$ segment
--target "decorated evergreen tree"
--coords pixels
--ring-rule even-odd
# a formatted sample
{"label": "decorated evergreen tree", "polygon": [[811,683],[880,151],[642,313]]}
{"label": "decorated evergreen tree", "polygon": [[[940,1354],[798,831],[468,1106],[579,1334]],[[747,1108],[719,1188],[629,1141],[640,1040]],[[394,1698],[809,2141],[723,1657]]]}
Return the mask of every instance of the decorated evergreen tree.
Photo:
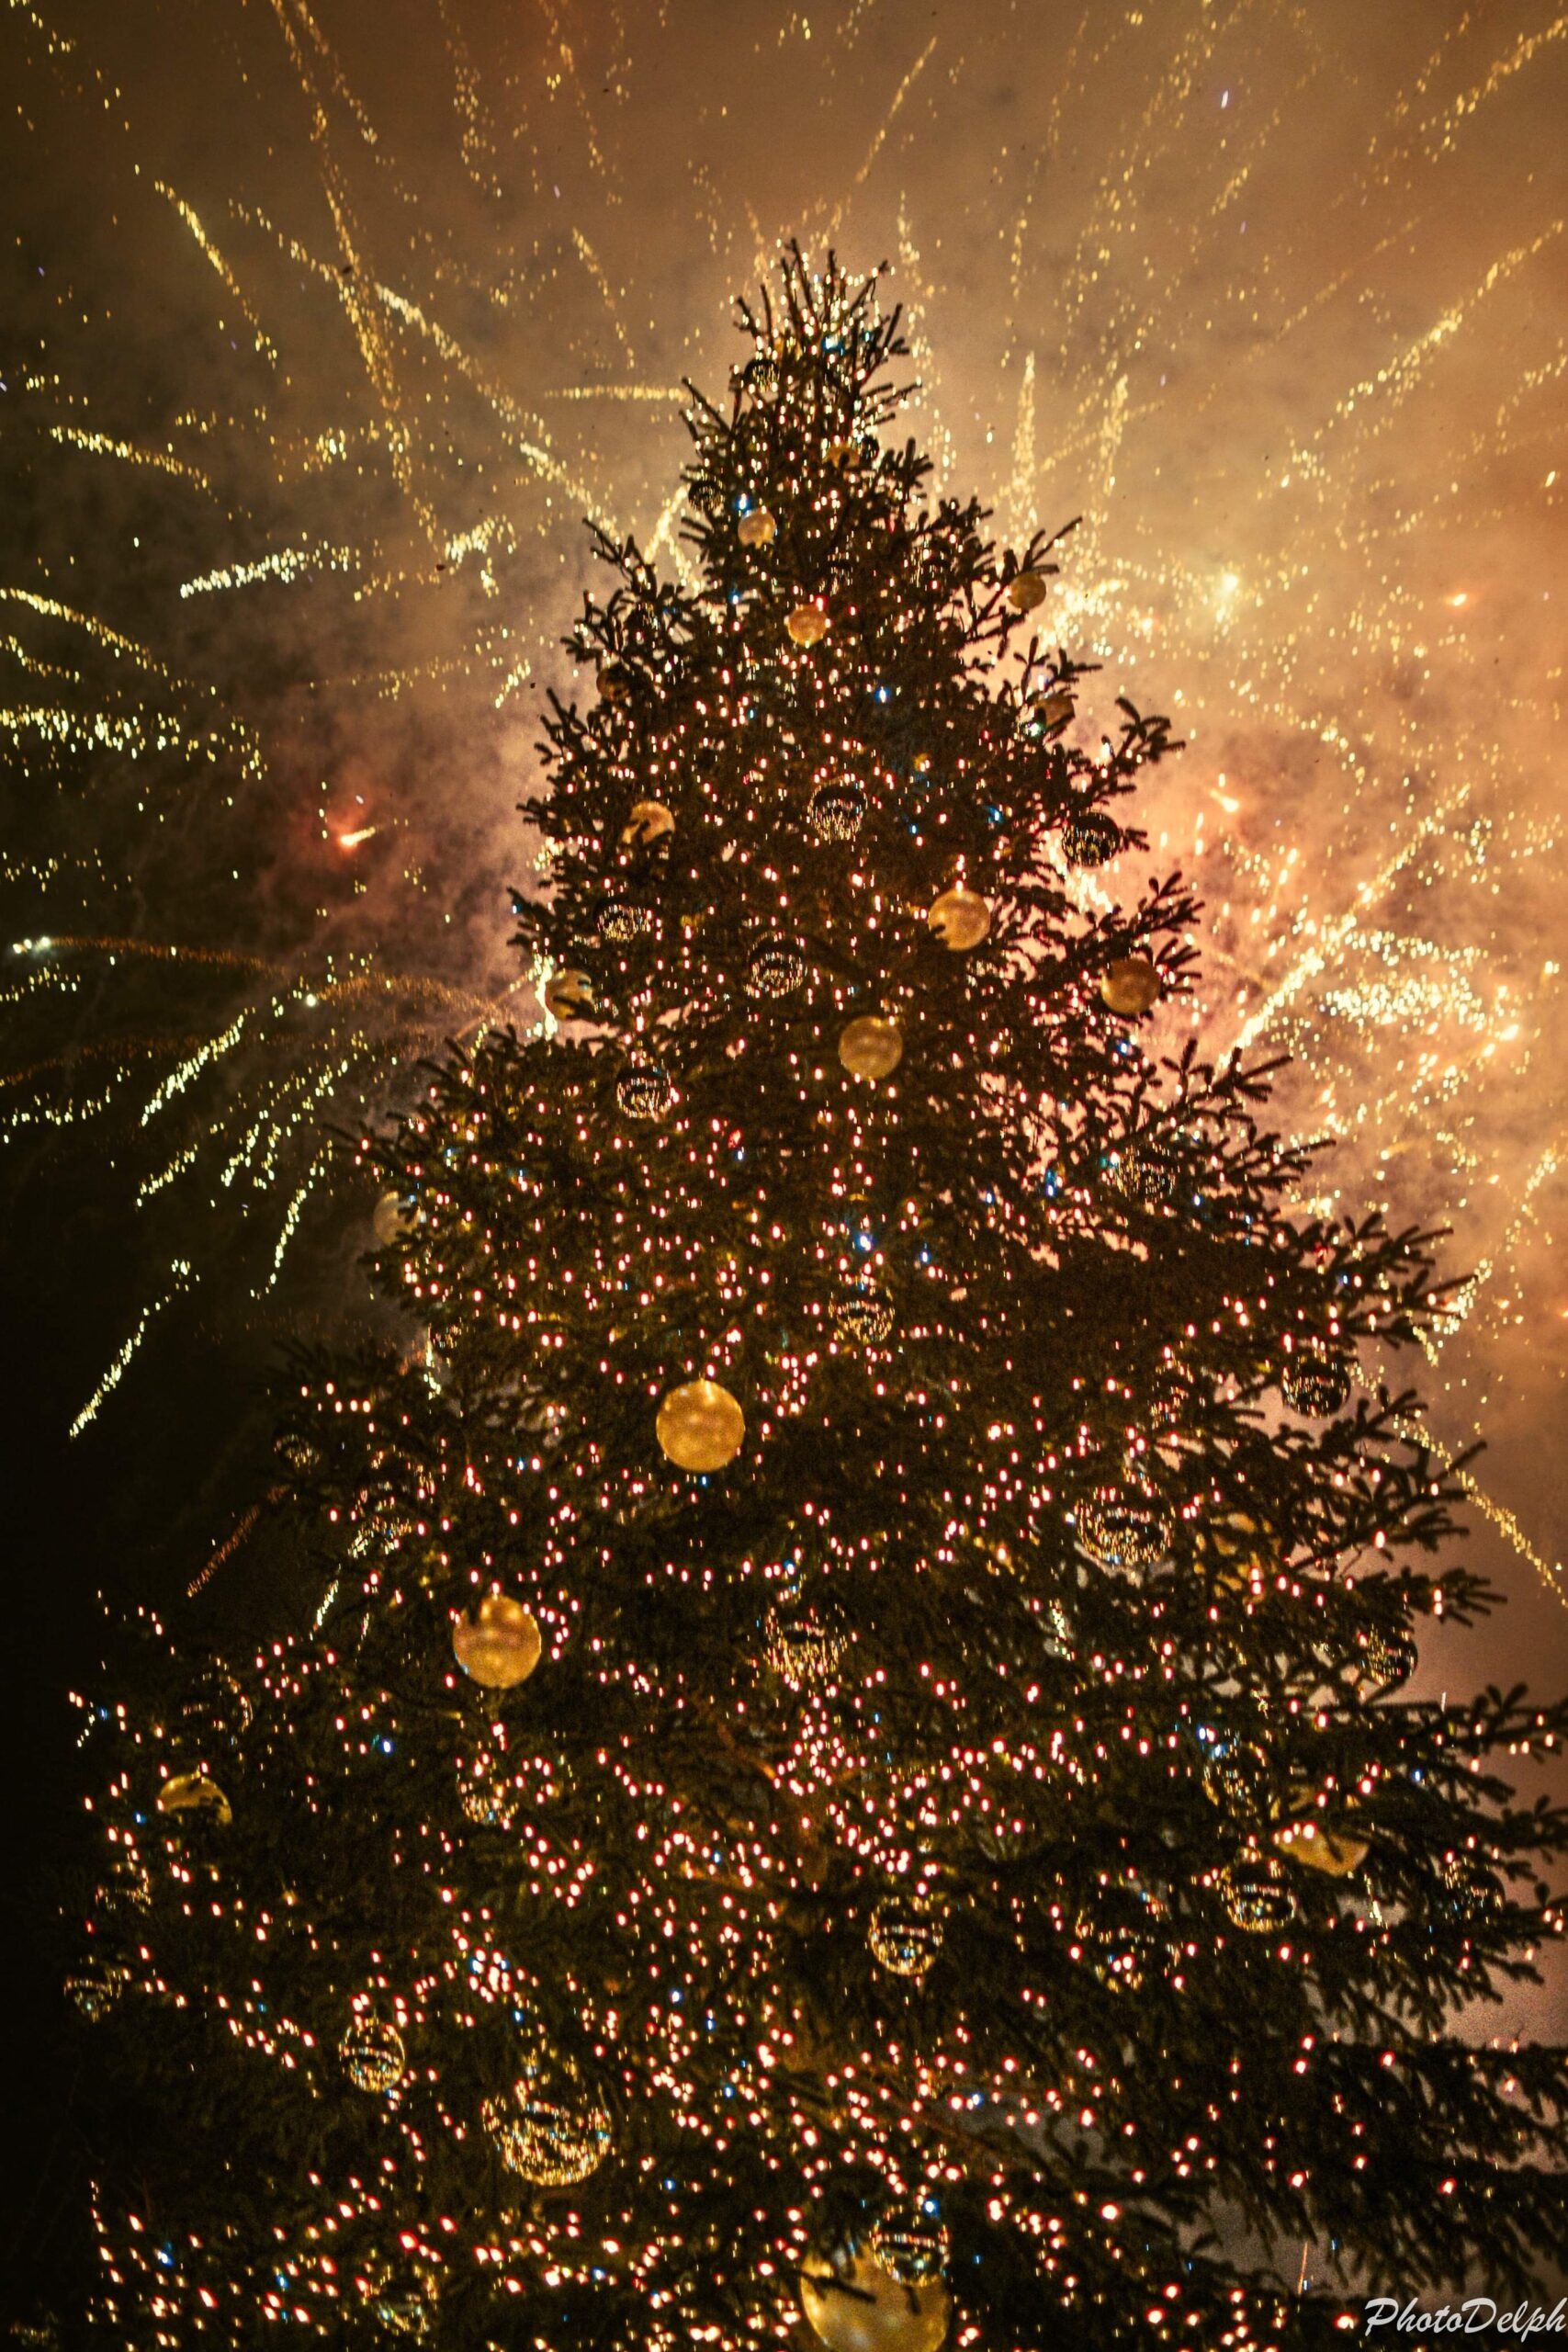
{"label": "decorated evergreen tree", "polygon": [[1425,1238],[1293,1209],[1307,1157],[1259,1124],[1268,1071],[1160,1049],[1192,964],[1192,898],[1172,878],[1120,905],[1087,872],[1144,850],[1130,796],[1172,745],[1166,720],[1100,702],[1088,669],[1037,633],[1054,561],[1041,541],[998,558],[980,505],[926,498],[927,460],[889,439],[900,338],[869,286],[787,259],[722,411],[693,396],[689,591],[601,539],[612,586],[569,639],[595,690],[547,719],[547,888],[516,909],[552,1020],[451,1054],[393,1136],[363,1147],[383,1189],[374,1273],[407,1326],[403,1347],[299,1366],[281,1441],[290,1499],[321,1562],[316,1623],[255,1657],[192,1664],[156,1641],[135,1710],[103,1709],[105,1868],[75,1986],[107,2079],[135,2082],[141,2127],[99,2165],[97,2325],[118,2346],[385,2340],[647,2352],[821,2341],[832,2352],[1280,2345],[1329,2339],[1344,2305],[1298,2292],[1302,2250],[1406,2292],[1478,2273],[1517,2286],[1560,2227],[1565,2052],[1479,2048],[1457,2011],[1533,1973],[1568,1820],[1515,1800],[1493,1761],[1551,1749],[1565,1718],[1495,1691],[1448,1708],[1405,1696],[1422,1618],[1471,1619],[1487,1589],[1446,1557],[1452,1496],[1386,1367],[1440,1315]]}

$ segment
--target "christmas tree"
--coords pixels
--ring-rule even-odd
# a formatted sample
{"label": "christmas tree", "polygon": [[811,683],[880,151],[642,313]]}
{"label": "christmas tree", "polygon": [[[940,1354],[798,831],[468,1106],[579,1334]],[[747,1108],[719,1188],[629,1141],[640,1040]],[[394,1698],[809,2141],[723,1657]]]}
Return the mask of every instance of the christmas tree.
{"label": "christmas tree", "polygon": [[1303,1211],[1307,1155],[1262,1125],[1269,1071],[1160,1049],[1161,1005],[1188,988],[1195,903],[1178,877],[1118,904],[1090,870],[1144,850],[1130,797],[1172,739],[1043,635],[1050,545],[997,554],[980,504],[929,496],[927,459],[890,436],[902,343],[874,288],[788,256],[722,409],[693,395],[688,590],[601,537],[611,586],[569,639],[593,692],[547,718],[546,890],[515,904],[551,1020],[450,1054],[394,1133],[361,1148],[382,1189],[373,1272],[403,1322],[401,1344],[298,1365],[280,1441],[288,1500],[321,1566],[315,1622],[255,1655],[195,1664],[156,1629],[135,1708],[101,1707],[103,1869],[73,1987],[119,2105],[98,2165],[96,2325],[123,2346],[419,2337],[439,2346],[827,2346],[829,2352],[1280,2345],[1335,2338],[1344,2302],[1297,2291],[1301,2272],[1413,2291],[1479,2275],[1517,2288],[1559,2229],[1567,2052],[1481,2048],[1458,2012],[1534,1973],[1568,1818],[1516,1799],[1496,1764],[1553,1748],[1566,1715],[1497,1691],[1444,1708],[1407,1695],[1422,1619],[1471,1620],[1488,1589],[1445,1555],[1455,1492],[1388,1366],[1441,1319],[1427,1236]]}

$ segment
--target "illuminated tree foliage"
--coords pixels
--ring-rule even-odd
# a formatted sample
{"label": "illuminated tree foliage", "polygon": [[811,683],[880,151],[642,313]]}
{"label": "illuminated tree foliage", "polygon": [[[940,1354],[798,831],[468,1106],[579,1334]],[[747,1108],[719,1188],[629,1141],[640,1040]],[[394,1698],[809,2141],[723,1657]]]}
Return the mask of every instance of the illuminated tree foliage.
{"label": "illuminated tree foliage", "polygon": [[135,2082],[141,2129],[100,2164],[98,2324],[123,2346],[421,2336],[440,2346],[738,2347],[821,2337],[834,2352],[1281,2345],[1330,2338],[1341,2302],[1295,2296],[1303,2250],[1411,2290],[1477,2269],[1517,2285],[1559,2224],[1565,2053],[1476,2048],[1454,2012],[1520,1978],[1559,1921],[1541,1873],[1568,1843],[1562,1814],[1515,1802],[1493,1762],[1553,1747],[1565,1718],[1496,1691],[1447,1709],[1405,1696],[1423,1617],[1472,1618],[1488,1592],[1439,1554],[1454,1499],[1386,1367],[1440,1316],[1424,1237],[1303,1214],[1303,1154],[1262,1125],[1269,1073],[1170,1047],[1192,958],[1193,900],[1177,877],[1112,899],[1144,843],[1131,796],[1171,739],[1040,634],[1048,547],[997,555],[980,506],[928,496],[926,459],[891,438],[900,338],[869,287],[788,260],[722,410],[694,399],[687,590],[602,540],[613,587],[569,639],[593,691],[548,718],[547,889],[516,910],[556,1022],[451,1055],[392,1138],[363,1147],[385,1190],[374,1272],[405,1326],[402,1348],[299,1366],[282,1441],[290,1500],[321,1560],[317,1622],[255,1657],[192,1663],[159,1643],[135,1712],[104,1713],[106,1868],[75,1987],[105,2075]]}

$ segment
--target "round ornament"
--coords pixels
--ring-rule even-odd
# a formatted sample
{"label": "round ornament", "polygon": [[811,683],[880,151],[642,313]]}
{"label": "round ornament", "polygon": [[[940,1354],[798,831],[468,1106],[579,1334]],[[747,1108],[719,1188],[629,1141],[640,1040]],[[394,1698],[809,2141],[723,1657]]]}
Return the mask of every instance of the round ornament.
{"label": "round ornament", "polygon": [[746,985],[750,994],[777,999],[794,990],[804,978],[807,963],[796,941],[783,934],[773,934],[761,940],[752,949],[748,961]]}
{"label": "round ornament", "polygon": [[225,1826],[231,1823],[232,1815],[230,1802],[220,1785],[203,1770],[172,1776],[158,1789],[157,1808],[164,1815],[209,1814],[219,1826]]}
{"label": "round ornament", "polygon": [[770,545],[775,537],[777,526],[773,514],[764,506],[758,506],[742,514],[738,524],[738,538],[743,547],[753,549]]}
{"label": "round ornament", "polygon": [[1341,1827],[1331,1830],[1312,1814],[1286,1823],[1274,1833],[1273,1842],[1278,1849],[1301,1865],[1333,1878],[1348,1876],[1360,1865],[1369,1850],[1367,1842]]}
{"label": "round ornament", "polygon": [[1207,1747],[1201,1768],[1202,1792],[1212,1804],[1228,1814],[1247,1821],[1258,1821],[1267,1817],[1273,1789],[1273,1773],[1267,1752],[1255,1742],[1239,1738],[1215,1740]]}
{"label": "round ornament", "polygon": [[1219,1872],[1217,1883],[1228,1915],[1237,1927],[1250,1933],[1273,1934],[1283,1928],[1293,1915],[1294,1900],[1281,1865],[1274,1856],[1248,1848]]}
{"label": "round ornament", "polygon": [[901,1027],[896,1019],[881,1015],[863,1015],[849,1023],[840,1036],[839,1057],[843,1068],[852,1075],[874,1081],[888,1077],[898,1066],[905,1049]]}
{"label": "round ornament", "polygon": [[1366,1675],[1385,1691],[1399,1687],[1408,1680],[1416,1667],[1418,1654],[1414,1637],[1404,1627],[1394,1626],[1388,1628],[1372,1628],[1366,1636],[1362,1646]]}
{"label": "round ornament", "polygon": [[453,1626],[452,1648],[458,1666],[481,1688],[510,1689],[527,1679],[537,1667],[543,1650],[540,1631],[532,1611],[521,1601],[507,1594],[490,1592],[481,1599],[473,1618],[458,1617]]}
{"label": "round ornament", "polygon": [[952,2304],[946,2285],[940,2278],[908,2286],[891,2278],[868,2249],[863,2253],[808,2258],[800,2274],[800,2303],[814,2334],[829,2352],[938,2352],[948,2332]]}
{"label": "round ornament", "polygon": [[623,899],[605,900],[599,911],[597,924],[598,934],[606,944],[625,946],[650,928],[651,916],[646,908]]}
{"label": "round ornament", "polygon": [[829,441],[824,447],[824,462],[830,470],[846,471],[856,469],[861,460],[861,452],[853,439],[840,437]]}
{"label": "round ornament", "polygon": [[1158,1496],[1137,1479],[1122,1484],[1099,1486],[1077,1510],[1078,1540],[1083,1549],[1101,1566],[1118,1573],[1135,1574],[1166,1557],[1173,1536],[1170,1518]]}
{"label": "round ornament", "polygon": [[931,1898],[900,1894],[884,1895],[873,1909],[868,1928],[868,1943],[874,1960],[889,1973],[908,1979],[922,1979],[940,1951],[945,1938],[945,1919],[942,1909]]}
{"label": "round ornament", "polygon": [[609,2115],[584,2094],[571,2068],[561,2065],[547,2075],[543,2064],[527,2066],[507,2094],[486,2100],[480,2114],[506,2167],[536,2187],[550,2188],[575,2187],[589,2179],[613,2143]]}
{"label": "round ornament", "polygon": [[829,628],[828,617],[818,605],[803,602],[792,610],[786,620],[786,630],[793,642],[798,646],[808,649],[817,645],[826,637]]}
{"label": "round ornament", "polygon": [[1045,601],[1047,591],[1045,579],[1036,571],[1025,569],[1017,572],[1008,586],[1008,598],[1015,612],[1024,615],[1035,610]]}
{"label": "round ornament", "polygon": [[763,1622],[763,1651],[768,1665],[793,1691],[817,1687],[831,1679],[843,1656],[847,1645],[841,1630],[810,1604],[790,1606],[782,1603],[769,1608]]}
{"label": "round ornament", "polygon": [[667,1073],[655,1063],[633,1064],[621,1072],[616,1082],[616,1099],[621,1111],[628,1116],[647,1121],[655,1121],[666,1114],[673,1102],[675,1090]]}
{"label": "round ornament", "polygon": [[1112,818],[1102,809],[1088,806],[1076,811],[1063,824],[1060,838],[1063,854],[1069,865],[1079,869],[1096,869],[1117,856],[1122,845],[1122,834]]}
{"label": "round ornament", "polygon": [[1117,1190],[1126,1197],[1150,1209],[1169,1204],[1176,1189],[1176,1170],[1168,1155],[1146,1138],[1133,1137],[1119,1148],[1110,1161],[1108,1175]]}
{"label": "round ornament", "polygon": [[660,1406],[656,1422],[656,1437],[663,1453],[677,1467],[697,1474],[717,1471],[728,1465],[739,1452],[745,1434],[745,1416],[737,1399],[721,1384],[704,1377],[687,1382],[669,1390]]}
{"label": "round ornament", "polygon": [[515,1783],[505,1776],[500,1759],[489,1750],[480,1749],[472,1758],[458,1758],[457,1772],[457,1799],[466,1816],[475,1826],[510,1830],[515,1818],[520,1792]]}
{"label": "round ornament", "polygon": [[1100,998],[1110,1011],[1122,1017],[1136,1017],[1149,1011],[1159,998],[1161,988],[1159,974],[1154,963],[1147,956],[1134,956],[1116,959],[1109,965],[1100,981]]}
{"label": "round ornament", "polygon": [[406,2049],[400,2030],[389,2019],[363,2012],[353,2015],[339,2045],[339,2055],[353,2085],[372,2095],[388,2093],[401,2080],[406,2065]]}
{"label": "round ornament", "polygon": [[212,1658],[198,1670],[181,1702],[179,1710],[183,1737],[204,1747],[212,1741],[231,1747],[243,1737],[254,1717],[251,1700],[237,1679],[220,1661]]}
{"label": "round ornament", "polygon": [[1344,1356],[1313,1341],[1294,1347],[1279,1381],[1280,1393],[1290,1408],[1304,1416],[1327,1419],[1339,1411],[1348,1400],[1350,1387],[1349,1369]]}
{"label": "round ornament", "polygon": [[97,2023],[114,2007],[131,1981],[131,1971],[126,1964],[96,1958],[64,1980],[63,1990],[86,2022]]}
{"label": "round ornament", "polygon": [[770,401],[776,397],[779,388],[779,372],[776,361],[771,353],[760,352],[740,371],[741,385],[757,400]]}
{"label": "round ornament", "polygon": [[620,704],[628,699],[634,682],[634,674],[627,664],[613,660],[601,664],[597,673],[597,691],[600,697],[608,703]]}
{"label": "round ornament", "polygon": [[834,1300],[831,1312],[835,1333],[842,1340],[852,1344],[871,1346],[886,1340],[895,1320],[892,1302],[876,1284],[867,1282],[855,1284]]}
{"label": "round ornament", "polygon": [[1481,1857],[1468,1849],[1445,1852],[1438,1867],[1442,1907],[1460,1923],[1475,1920],[1498,1908],[1500,1898],[1498,1886]]}
{"label": "round ornament", "polygon": [[546,982],[543,994],[546,1010],[558,1022],[592,1017],[594,1008],[592,981],[587,973],[576,968],[562,968],[553,973]]}
{"label": "round ornament", "polygon": [[434,2326],[439,2290],[437,2272],[432,2264],[416,2258],[405,2271],[381,2260],[368,2267],[366,2280],[366,2296],[377,2323],[390,2334],[415,2338],[426,2336]]}
{"label": "round ornament", "polygon": [[378,1198],[372,1215],[372,1229],[377,1243],[384,1249],[406,1238],[413,1230],[414,1216],[412,1204],[398,1191],[388,1189]]}
{"label": "round ornament", "polygon": [[656,800],[642,800],[634,805],[621,831],[620,842],[623,848],[641,848],[667,836],[674,831],[676,821],[673,814],[666,805]]}
{"label": "round ornament", "polygon": [[991,910],[984,896],[957,882],[933,900],[927,918],[930,930],[952,953],[966,952],[980,944],[988,935],[991,925]]}
{"label": "round ornament", "polygon": [[928,2198],[919,2200],[911,2210],[880,2216],[868,2236],[867,2249],[886,2274],[902,2287],[917,2287],[943,2277],[950,2251],[950,2236],[937,2211],[934,2199]]}
{"label": "round ornament", "polygon": [[845,779],[825,783],[813,793],[807,811],[808,822],[820,840],[847,843],[856,837],[866,811],[865,793],[852,780]]}
{"label": "round ornament", "polygon": [[1025,704],[1020,724],[1025,733],[1035,741],[1060,733],[1075,709],[1075,703],[1066,687],[1051,687],[1051,692],[1032,696]]}

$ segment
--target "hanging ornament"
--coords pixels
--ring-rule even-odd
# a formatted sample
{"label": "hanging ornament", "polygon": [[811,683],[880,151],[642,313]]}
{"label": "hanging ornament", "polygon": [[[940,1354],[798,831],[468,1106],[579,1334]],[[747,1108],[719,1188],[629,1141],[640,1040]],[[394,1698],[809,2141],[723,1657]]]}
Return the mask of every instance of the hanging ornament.
{"label": "hanging ornament", "polygon": [[807,820],[820,840],[848,843],[856,837],[865,814],[865,793],[851,779],[841,779],[823,784],[814,792],[807,808]]}
{"label": "hanging ornament", "polygon": [[414,1216],[412,1205],[398,1191],[389,1189],[382,1193],[377,1201],[372,1215],[372,1230],[378,1244],[385,1249],[406,1238],[413,1230]]}
{"label": "hanging ornament", "polygon": [[1293,1915],[1295,1902],[1280,1862],[1273,1856],[1248,1847],[1217,1874],[1217,1883],[1228,1915],[1236,1926],[1250,1933],[1274,1934],[1286,1927]]}
{"label": "hanging ornament", "polygon": [[204,1747],[214,1743],[231,1747],[244,1736],[254,1716],[251,1700],[232,1672],[218,1659],[209,1659],[199,1668],[178,1706],[183,1738]]}
{"label": "hanging ornament", "polygon": [[658,1065],[651,1063],[633,1064],[622,1071],[616,1081],[616,1098],[620,1108],[626,1115],[647,1121],[658,1120],[669,1110],[674,1101],[674,1088],[667,1073]]}
{"label": "hanging ornament", "polygon": [[1120,1147],[1111,1157],[1107,1172],[1119,1193],[1146,1207],[1153,1208],[1169,1204],[1176,1189],[1177,1172],[1169,1154],[1146,1138],[1134,1136]]}
{"label": "hanging ornament", "polygon": [[1477,1920],[1498,1909],[1501,1898],[1496,1882],[1480,1856],[1469,1849],[1446,1852],[1437,1867],[1442,1907],[1451,1917],[1462,1924]]}
{"label": "hanging ornament", "polygon": [[830,1679],[848,1647],[843,1631],[812,1604],[781,1602],[769,1608],[763,1622],[763,1648],[767,1664],[793,1691],[818,1687]]}
{"label": "hanging ornament", "polygon": [[891,1300],[875,1283],[866,1281],[856,1283],[834,1300],[831,1311],[835,1331],[840,1338],[852,1344],[871,1346],[886,1340],[893,1326],[894,1311]]}
{"label": "hanging ornament", "polygon": [[901,2286],[917,2287],[944,2276],[950,2250],[950,2238],[934,2199],[929,2196],[916,2200],[909,2209],[885,2214],[872,2226],[866,2248],[886,2275]]}
{"label": "hanging ornament", "polygon": [[1374,1627],[1367,1633],[1361,1645],[1367,1677],[1386,1691],[1403,1685],[1415,1670],[1418,1655],[1414,1636],[1402,1625],[1384,1628]]}
{"label": "hanging ornament", "polygon": [[590,2178],[612,2146],[612,2132],[609,2115],[587,2096],[574,2068],[560,2061],[548,2067],[543,2059],[528,2062],[509,2092],[486,2100],[480,2113],[484,2125],[495,2142],[504,2165],[533,2185],[548,2188],[576,2187]]}
{"label": "hanging ornament", "polygon": [[751,549],[770,545],[775,537],[777,526],[773,515],[766,506],[759,506],[742,514],[738,525],[738,538],[743,547]]}
{"label": "hanging ornament", "polygon": [[1159,974],[1154,963],[1145,956],[1134,956],[1116,959],[1108,966],[1100,981],[1100,995],[1109,1011],[1124,1017],[1136,1017],[1149,1011],[1160,997],[1161,986]]}
{"label": "hanging ornament", "polygon": [[952,2304],[946,2284],[939,2278],[908,2286],[893,2278],[869,2252],[856,2254],[845,2249],[831,2258],[824,2255],[808,2257],[800,2274],[800,2303],[814,2334],[829,2352],[938,2352],[948,2332]]}
{"label": "hanging ornament", "polygon": [[951,952],[966,952],[983,943],[991,928],[991,910],[985,898],[958,882],[938,896],[930,908],[927,920],[931,931]]}
{"label": "hanging ornament", "polygon": [[1200,1770],[1203,1794],[1218,1808],[1245,1821],[1260,1821],[1268,1816],[1273,1791],[1273,1771],[1266,1750],[1253,1741],[1235,1737],[1216,1739],[1207,1746]]}
{"label": "hanging ornament", "polygon": [[97,2023],[114,2007],[131,1981],[131,1971],[126,1964],[95,1957],[80,1970],[64,1979],[63,1991],[87,2023]]}
{"label": "hanging ornament", "polygon": [[1297,1863],[1334,1878],[1348,1876],[1360,1865],[1369,1850],[1368,1842],[1340,1826],[1332,1831],[1313,1814],[1291,1820],[1274,1832],[1273,1842],[1277,1849]]}
{"label": "hanging ornament", "polygon": [[543,994],[546,1010],[558,1022],[591,1017],[594,1008],[593,988],[590,975],[579,969],[564,968],[553,972],[546,983]]}
{"label": "hanging ornament", "polygon": [[351,2081],[359,2090],[383,2095],[400,2082],[406,2067],[406,2051],[401,2034],[392,2021],[366,2010],[354,2013],[339,2044],[339,2056]]}
{"label": "hanging ornament", "polygon": [[1306,1417],[1327,1418],[1338,1412],[1348,1399],[1351,1372],[1344,1356],[1310,1340],[1294,1347],[1280,1377],[1280,1395],[1290,1408]]}
{"label": "hanging ornament", "polygon": [[861,453],[853,439],[840,437],[830,440],[824,447],[824,462],[829,469],[840,471],[852,470],[859,465]]}
{"label": "hanging ornament", "polygon": [[880,1015],[862,1015],[849,1023],[840,1036],[839,1057],[843,1068],[852,1075],[873,1080],[888,1077],[898,1066],[904,1051],[903,1033],[897,1019]]}
{"label": "hanging ornament", "polygon": [[400,2275],[389,2261],[378,2260],[367,2267],[365,2284],[366,2297],[377,2323],[391,2334],[418,2339],[429,2335],[434,2324],[439,2292],[439,2279],[435,2266],[415,2257],[410,2264],[406,2275]]}
{"label": "hanging ornament", "polygon": [[818,605],[802,602],[791,611],[786,621],[786,630],[793,642],[803,648],[813,648],[827,636],[829,626],[828,617]]}
{"label": "hanging ornament", "polygon": [[646,847],[674,831],[676,820],[673,814],[666,805],[656,800],[642,800],[633,805],[620,836],[621,846],[625,848]]}
{"label": "hanging ornament", "polygon": [[1128,1473],[1121,1483],[1099,1485],[1077,1509],[1077,1532],[1080,1545],[1100,1566],[1119,1573],[1137,1573],[1165,1558],[1170,1550],[1173,1524],[1160,1497],[1135,1473]]}
{"label": "hanging ornament", "polygon": [[468,1819],[477,1826],[510,1830],[515,1818],[520,1793],[517,1784],[505,1775],[502,1759],[489,1748],[479,1748],[470,1759],[457,1759],[457,1783],[459,1804]]}
{"label": "hanging ornament", "polygon": [[703,1378],[683,1383],[669,1391],[659,1407],[655,1431],[661,1450],[676,1466],[693,1473],[707,1473],[724,1468],[739,1453],[746,1433],[743,1410],[732,1394],[712,1379]]}
{"label": "hanging ornament", "polygon": [[196,1813],[210,1814],[219,1826],[226,1827],[232,1820],[231,1807],[222,1789],[203,1769],[194,1771],[172,1776],[160,1786],[156,1805],[161,1813],[170,1815]]}
{"label": "hanging ornament", "polygon": [[1032,569],[1023,569],[1017,572],[1008,585],[1008,599],[1016,613],[1025,615],[1038,608],[1045,600],[1047,593],[1046,582],[1042,574]]}
{"label": "hanging ornament", "polygon": [[598,935],[608,944],[626,945],[649,930],[652,920],[649,910],[644,907],[624,899],[608,899],[600,908],[597,922]]}
{"label": "hanging ornament", "polygon": [[942,1907],[929,1895],[898,1893],[882,1896],[872,1912],[868,1928],[868,1942],[875,1962],[891,1973],[908,1979],[922,1979],[940,1952],[945,1937],[945,1918]]}
{"label": "hanging ornament", "polygon": [[634,682],[634,673],[625,662],[615,660],[604,662],[597,673],[597,691],[600,697],[608,703],[618,704],[625,702],[630,695]]}
{"label": "hanging ornament", "polygon": [[542,1636],[532,1610],[513,1596],[492,1591],[482,1598],[473,1618],[458,1617],[453,1626],[452,1649],[458,1665],[474,1682],[486,1689],[508,1689],[522,1683],[536,1669],[542,1652]]}
{"label": "hanging ornament", "polygon": [[1053,740],[1074,715],[1075,705],[1071,692],[1056,686],[1048,690],[1042,688],[1028,697],[1020,709],[1017,723],[1019,732],[1028,741],[1037,743]]}
{"label": "hanging ornament", "polygon": [[1060,835],[1062,852],[1068,864],[1077,868],[1095,869],[1116,857],[1123,845],[1120,828],[1105,810],[1088,806],[1077,810],[1064,822]]}
{"label": "hanging ornament", "polygon": [[771,353],[760,352],[740,369],[740,381],[744,389],[760,401],[770,401],[776,398],[779,388],[779,373],[776,361]]}
{"label": "hanging ornament", "polygon": [[751,951],[748,962],[746,986],[750,993],[758,996],[778,998],[794,990],[805,977],[806,962],[797,942],[783,934],[772,934],[760,941]]}

